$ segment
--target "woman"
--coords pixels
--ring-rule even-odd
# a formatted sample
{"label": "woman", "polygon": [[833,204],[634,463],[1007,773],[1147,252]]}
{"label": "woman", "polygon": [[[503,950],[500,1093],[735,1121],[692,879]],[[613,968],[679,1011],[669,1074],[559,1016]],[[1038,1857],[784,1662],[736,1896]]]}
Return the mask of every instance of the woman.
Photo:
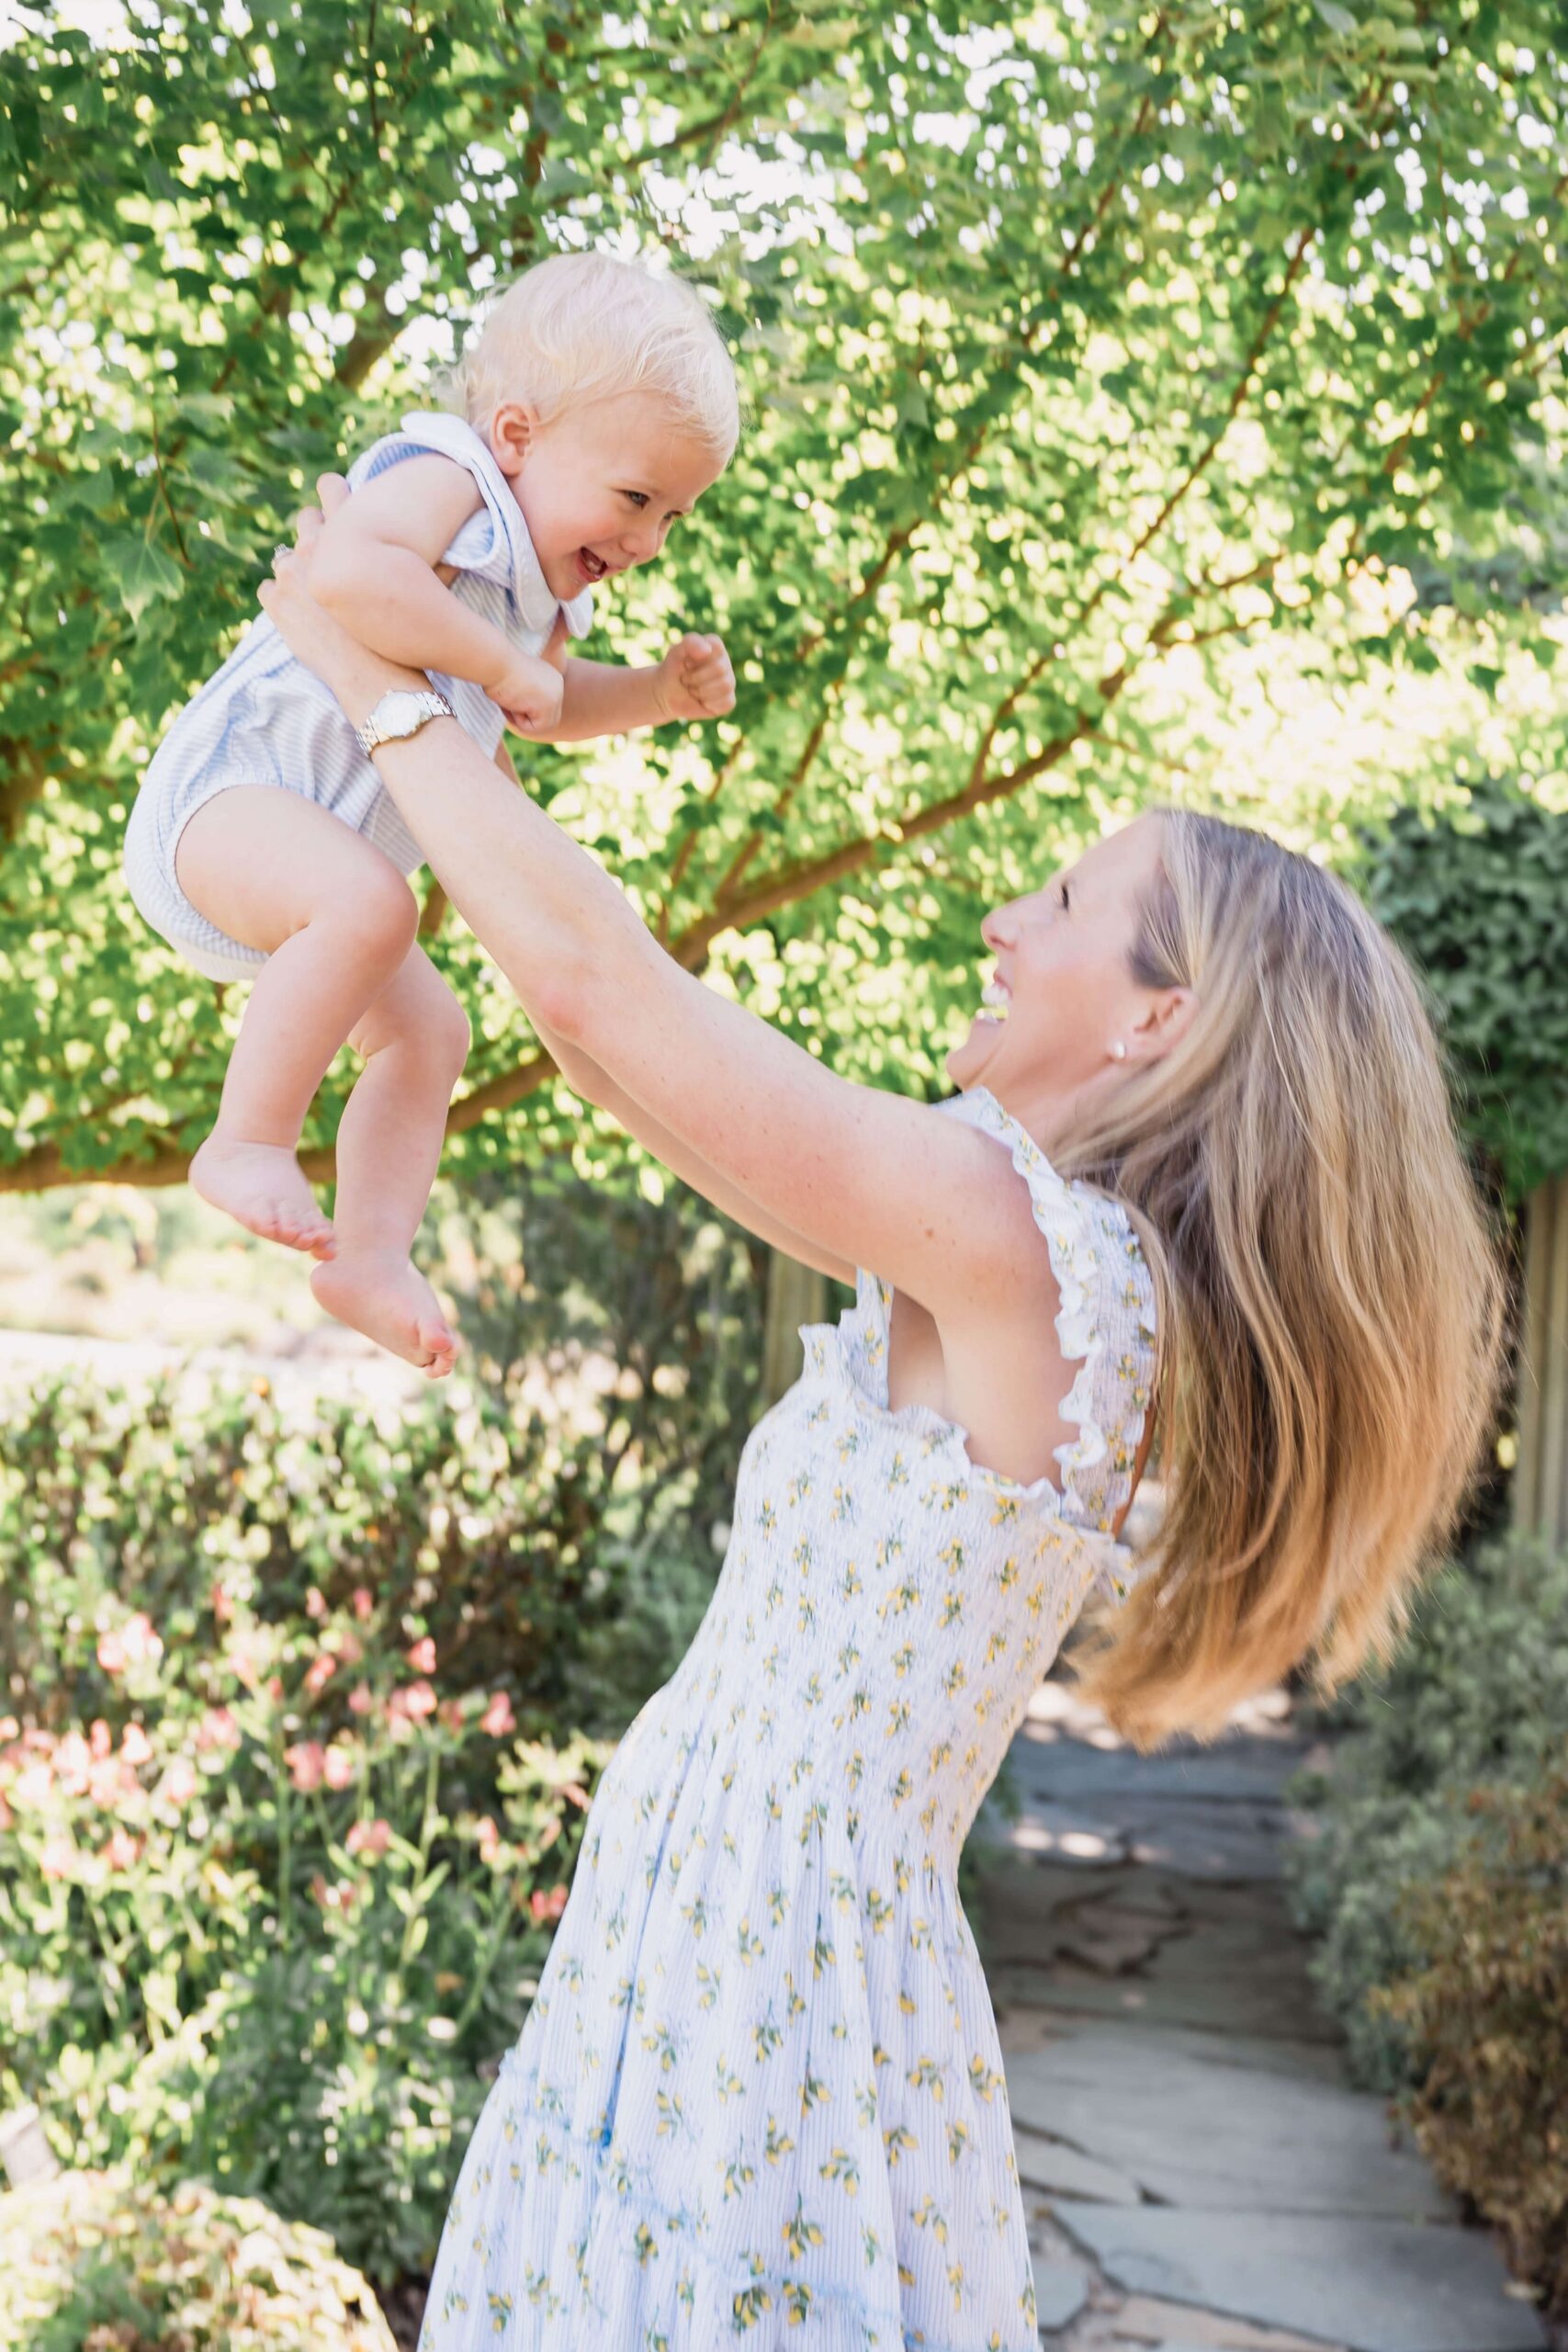
{"label": "woman", "polygon": [[[520,2041],[504,2060],[461,2169],[433,2283],[421,2346],[707,2347],[735,2334],[846,2352],[1021,2352],[1036,2344],[1031,2266],[993,2015],[954,1878],[961,1844],[1034,1689],[1086,1602],[1098,1604],[1087,1690],[1141,1747],[1178,1728],[1213,1734],[1235,1701],[1308,1658],[1329,1685],[1392,1645],[1425,1558],[1451,1521],[1489,1421],[1497,1374],[1500,1286],[1418,993],[1396,951],[1343,886],[1258,835],[1176,811],[1144,816],[983,923],[996,978],[948,1069],[960,1091],[934,1107],[848,1082],[672,963],[600,867],[442,717],[376,750],[378,769],[448,896],[505,973],[567,1079],[728,1213],[857,1291],[839,1325],[808,1327],[804,1376],[747,1439],[727,1560],[692,1649],[621,1741],[595,1796],[572,1889]],[[425,683],[359,648],[310,597],[314,514],[261,599],[286,639],[362,724],[386,691]],[[1117,1536],[1150,1446],[1158,1395],[1167,1503],[1157,1555],[1133,1561]]]}

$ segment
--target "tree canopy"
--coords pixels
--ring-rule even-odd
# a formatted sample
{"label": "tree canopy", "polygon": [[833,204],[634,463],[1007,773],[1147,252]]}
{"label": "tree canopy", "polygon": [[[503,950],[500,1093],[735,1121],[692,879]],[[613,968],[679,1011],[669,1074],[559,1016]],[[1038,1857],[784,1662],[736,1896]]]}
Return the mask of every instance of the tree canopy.
{"label": "tree canopy", "polygon": [[[1113,816],[1171,791],[1164,763],[1243,643],[1314,648],[1328,680],[1468,668],[1483,690],[1510,647],[1551,662],[1568,538],[1549,522],[1568,172],[1561,12],[1547,0],[1259,0],[1259,6],[959,6],[959,0],[663,0],[611,13],[571,0],[167,0],[81,29],[51,0],[0,51],[0,413],[5,443],[0,629],[0,1035],[16,1072],[0,1110],[0,1185],[177,1181],[212,1115],[238,1003],[182,967],[134,916],[118,873],[124,817],[157,734],[254,614],[255,586],[310,481],[421,401],[484,290],[563,244],[664,253],[711,292],[741,368],[750,423],[735,464],[656,565],[605,599],[592,651],[644,658],[684,625],[723,631],[740,681],[733,720],[571,751],[519,746],[532,788],[621,875],[675,955],[777,1018],[850,1074],[926,1091],[976,987],[979,915]],[[467,1001],[476,1035],[448,1166],[512,1158],[564,1129],[547,1061],[478,948],[432,894],[426,940]],[[1325,775],[1292,823],[1326,835],[1344,814],[1345,780]],[[323,1090],[304,1159],[325,1173],[346,1069]],[[1452,771],[1438,745],[1387,789],[1429,796]]]}

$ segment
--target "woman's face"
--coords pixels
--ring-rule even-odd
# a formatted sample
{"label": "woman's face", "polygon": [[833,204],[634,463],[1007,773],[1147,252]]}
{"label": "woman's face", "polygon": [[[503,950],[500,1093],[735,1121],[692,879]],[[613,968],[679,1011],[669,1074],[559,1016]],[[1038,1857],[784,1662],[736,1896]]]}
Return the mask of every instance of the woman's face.
{"label": "woman's face", "polygon": [[1102,837],[1038,891],[993,910],[982,924],[982,936],[996,956],[995,974],[965,1039],[947,1056],[948,1075],[961,1090],[981,1083],[1021,1116],[1070,1098],[1094,1079],[1148,1056],[1161,1037],[1149,1027],[1159,1002],[1181,992],[1152,990],[1134,981],[1129,960],[1139,925],[1141,905],[1156,878],[1159,849],[1159,820],[1147,816]]}

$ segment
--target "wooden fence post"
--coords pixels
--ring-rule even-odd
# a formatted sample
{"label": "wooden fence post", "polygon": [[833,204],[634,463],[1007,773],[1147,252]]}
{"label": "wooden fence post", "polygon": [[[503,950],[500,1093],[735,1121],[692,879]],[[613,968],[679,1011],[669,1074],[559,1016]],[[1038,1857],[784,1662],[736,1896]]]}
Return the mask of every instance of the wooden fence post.
{"label": "wooden fence post", "polygon": [[798,1334],[799,1325],[827,1319],[828,1277],[775,1249],[770,1251],[763,1349],[763,1406],[773,1406],[798,1378],[803,1365],[803,1351]]}
{"label": "wooden fence post", "polygon": [[1515,1528],[1558,1544],[1568,1539],[1568,1175],[1540,1185],[1526,1201],[1524,1295],[1518,1376],[1518,1449],[1512,1487],[1512,1516]]}

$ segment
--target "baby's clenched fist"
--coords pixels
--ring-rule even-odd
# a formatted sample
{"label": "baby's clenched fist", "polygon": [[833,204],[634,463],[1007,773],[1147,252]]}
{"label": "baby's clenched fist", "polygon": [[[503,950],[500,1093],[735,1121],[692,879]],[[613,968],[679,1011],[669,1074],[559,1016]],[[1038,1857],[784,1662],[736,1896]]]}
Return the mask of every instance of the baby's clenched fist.
{"label": "baby's clenched fist", "polygon": [[690,634],[672,647],[660,665],[655,689],[655,700],[663,719],[707,719],[721,717],[734,707],[736,697],[735,677],[728,654],[718,637]]}
{"label": "baby's clenched fist", "polygon": [[550,662],[517,652],[504,672],[488,684],[491,698],[500,706],[510,727],[518,731],[544,732],[560,721],[565,684],[561,672]]}

